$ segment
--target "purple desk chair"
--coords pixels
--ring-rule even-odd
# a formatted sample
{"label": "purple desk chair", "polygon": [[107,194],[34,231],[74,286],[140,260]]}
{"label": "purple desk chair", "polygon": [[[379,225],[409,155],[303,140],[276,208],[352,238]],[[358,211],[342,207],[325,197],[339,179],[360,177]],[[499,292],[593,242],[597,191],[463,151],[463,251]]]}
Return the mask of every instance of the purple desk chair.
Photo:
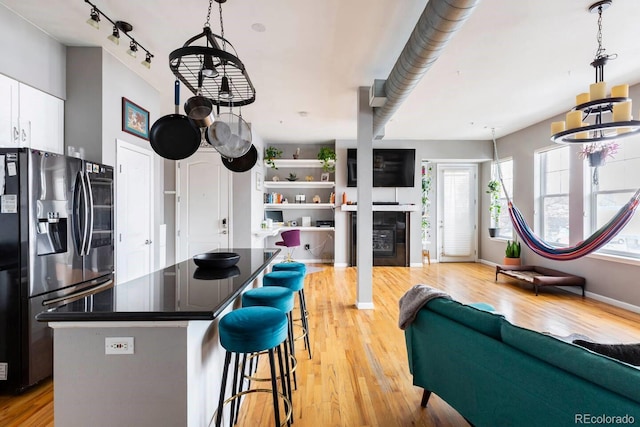
{"label": "purple desk chair", "polygon": [[280,246],[284,246],[288,248],[294,248],[286,253],[287,255],[284,261],[287,262],[293,262],[292,254],[295,247],[300,246],[300,229],[294,229],[281,232],[281,236],[283,240],[275,243],[275,245]]}

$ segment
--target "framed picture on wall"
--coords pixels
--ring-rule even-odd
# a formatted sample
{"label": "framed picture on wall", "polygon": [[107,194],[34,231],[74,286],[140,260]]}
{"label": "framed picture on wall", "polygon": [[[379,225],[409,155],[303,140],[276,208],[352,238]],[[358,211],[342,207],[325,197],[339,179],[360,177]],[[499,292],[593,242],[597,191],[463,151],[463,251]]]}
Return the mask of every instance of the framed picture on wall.
{"label": "framed picture on wall", "polygon": [[122,96],[122,129],[123,131],[149,141],[149,112],[126,98]]}

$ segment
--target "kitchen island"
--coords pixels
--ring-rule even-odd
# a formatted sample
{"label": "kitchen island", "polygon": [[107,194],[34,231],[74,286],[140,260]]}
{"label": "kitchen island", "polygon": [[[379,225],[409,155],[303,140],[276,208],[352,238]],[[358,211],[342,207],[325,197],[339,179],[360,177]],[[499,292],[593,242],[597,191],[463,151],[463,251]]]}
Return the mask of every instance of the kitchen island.
{"label": "kitchen island", "polygon": [[48,322],[54,331],[54,413],[56,425],[71,426],[112,426],[116,425],[147,426],[207,426],[215,412],[225,351],[219,344],[217,324],[219,318],[239,305],[239,297],[244,290],[252,286],[278,253],[278,249],[234,249],[227,250],[240,254],[237,266],[223,270],[207,270],[200,268],[191,259],[37,315],[39,321]]}

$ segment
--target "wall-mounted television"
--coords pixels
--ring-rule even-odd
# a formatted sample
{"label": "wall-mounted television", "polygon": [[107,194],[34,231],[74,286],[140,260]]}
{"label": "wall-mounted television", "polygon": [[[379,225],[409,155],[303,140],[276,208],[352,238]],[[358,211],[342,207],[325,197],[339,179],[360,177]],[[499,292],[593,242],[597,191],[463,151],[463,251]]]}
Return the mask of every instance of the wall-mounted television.
{"label": "wall-mounted television", "polygon": [[[373,187],[414,187],[415,163],[415,149],[373,149]],[[357,187],[357,149],[347,149],[347,187]]]}

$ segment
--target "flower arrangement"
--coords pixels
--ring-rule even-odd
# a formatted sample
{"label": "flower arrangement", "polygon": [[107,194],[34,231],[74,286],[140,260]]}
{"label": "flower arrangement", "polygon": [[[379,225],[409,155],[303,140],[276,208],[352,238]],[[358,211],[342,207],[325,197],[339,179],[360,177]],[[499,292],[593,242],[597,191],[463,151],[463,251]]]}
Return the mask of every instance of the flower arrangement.
{"label": "flower arrangement", "polygon": [[600,164],[604,164],[604,161],[608,158],[614,158],[614,155],[617,154],[619,148],[620,148],[619,144],[614,142],[610,143],[603,144],[594,142],[589,144],[584,145],[580,152],[578,154],[579,158],[584,159],[589,159],[591,163],[594,159],[594,156],[598,158]]}

